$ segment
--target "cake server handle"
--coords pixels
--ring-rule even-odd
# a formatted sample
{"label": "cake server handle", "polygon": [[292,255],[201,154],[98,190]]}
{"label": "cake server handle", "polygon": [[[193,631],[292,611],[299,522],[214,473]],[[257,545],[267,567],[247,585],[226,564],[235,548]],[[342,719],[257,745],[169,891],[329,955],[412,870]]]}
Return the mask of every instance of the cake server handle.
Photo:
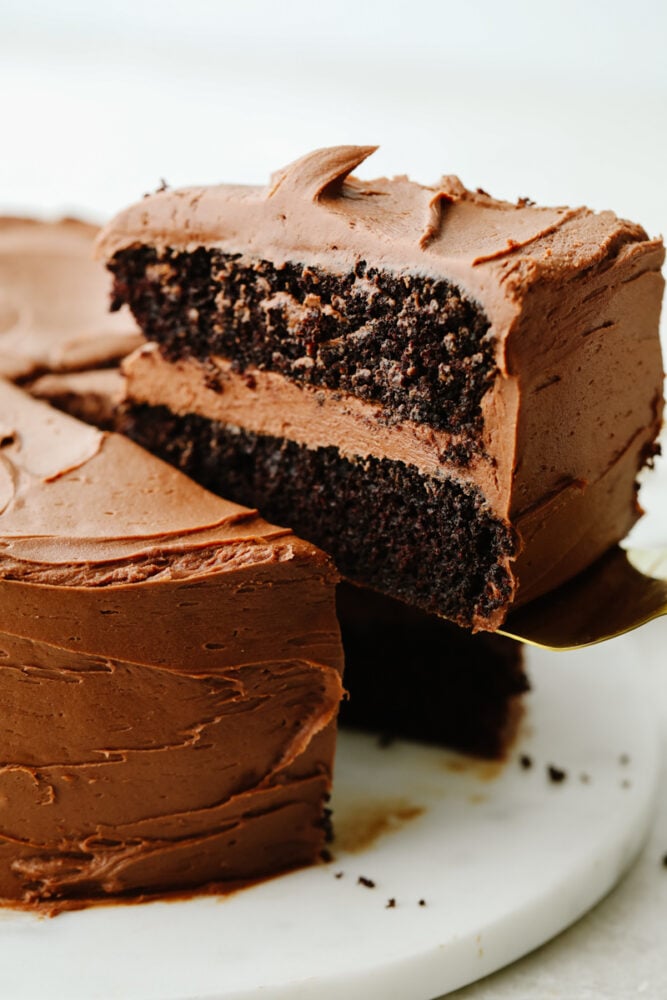
{"label": "cake server handle", "polygon": [[639,549],[616,546],[585,571],[558,589],[519,608],[509,614],[499,633],[529,645],[551,650],[571,650],[601,642],[632,630],[662,615],[667,614],[667,548]]}

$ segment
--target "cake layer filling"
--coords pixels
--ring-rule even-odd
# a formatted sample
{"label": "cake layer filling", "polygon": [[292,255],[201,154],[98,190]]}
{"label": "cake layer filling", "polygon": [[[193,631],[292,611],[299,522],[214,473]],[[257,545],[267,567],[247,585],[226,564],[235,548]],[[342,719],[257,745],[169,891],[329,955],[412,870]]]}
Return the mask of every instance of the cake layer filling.
{"label": "cake layer filling", "polygon": [[401,462],[439,480],[454,475],[483,489],[490,507],[502,517],[504,496],[497,463],[488,456],[483,446],[473,451],[461,435],[435,430],[423,424],[406,421],[388,427],[380,405],[363,401],[353,395],[296,384],[282,375],[254,368],[238,373],[231,362],[213,356],[204,362],[192,358],[169,362],[156,344],[147,344],[123,363],[127,397],[133,402],[165,407],[181,416],[194,413],[214,421],[241,427],[258,434],[286,438],[308,448],[335,446],[343,457],[353,460],[371,457]]}
{"label": "cake layer filling", "polygon": [[469,484],[422,475],[415,466],[370,456],[356,459],[345,458],[336,447],[306,448],[284,438],[257,434],[195,415],[177,416],[165,408],[140,405],[127,408],[123,429],[141,444],[175,464],[205,486],[242,502],[249,496],[267,516],[298,526],[299,533],[331,553],[344,576],[469,626],[478,619],[494,623],[513,594],[514,584],[509,566],[515,552],[514,534],[506,522],[491,515],[482,491]]}
{"label": "cake layer filling", "polygon": [[118,369],[114,367],[106,369],[95,368],[73,373],[48,373],[30,382],[29,391],[34,397],[48,402],[78,419],[106,430],[113,430],[116,410],[123,398],[123,381]]}
{"label": "cake layer filling", "polygon": [[481,400],[497,375],[494,341],[488,336],[489,322],[480,307],[450,282],[413,274],[384,272],[359,261],[354,270],[339,274],[293,262],[279,264],[199,246],[191,253],[142,246],[119,251],[109,265],[115,276],[114,289],[116,307],[128,303],[147,337],[160,343],[168,357],[231,358],[237,372],[256,367],[282,374],[299,383],[341,391],[383,405],[383,417],[389,424],[409,420],[472,438],[481,431]]}

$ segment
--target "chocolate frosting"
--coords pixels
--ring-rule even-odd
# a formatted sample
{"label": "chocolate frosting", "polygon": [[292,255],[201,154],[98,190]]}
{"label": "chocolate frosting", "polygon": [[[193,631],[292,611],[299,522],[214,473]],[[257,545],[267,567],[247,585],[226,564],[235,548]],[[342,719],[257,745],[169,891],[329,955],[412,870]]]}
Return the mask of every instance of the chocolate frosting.
{"label": "chocolate frosting", "polygon": [[92,247],[97,227],[72,219],[64,219],[57,222],[40,222],[29,219],[0,217],[0,375],[15,380],[24,380],[43,371],[63,371],[103,365],[121,358],[141,342],[141,337],[128,310],[112,316],[108,313],[109,278],[102,267],[92,259]]}
{"label": "chocolate frosting", "polygon": [[[489,334],[496,346],[497,379],[482,401],[484,423],[477,455],[465,469],[442,459],[446,437],[408,423],[387,431],[378,406],[288,383],[280,375],[250,371],[244,385],[224,360],[212,358],[222,389],[216,400],[201,366],[184,360],[170,369],[148,351],[137,355],[126,365],[132,400],[165,405],[275,435],[281,422],[288,436],[310,447],[321,445],[330,427],[331,442],[346,450],[408,460],[431,475],[451,475],[481,484],[491,510],[517,527],[521,549],[515,569],[523,601],[574,575],[627,532],[638,515],[634,483],[637,471],[650,454],[662,417],[662,366],[658,335],[664,252],[661,241],[649,239],[643,229],[608,212],[595,213],[586,208],[539,208],[524,198],[514,205],[468,189],[450,174],[429,187],[402,177],[361,181],[351,174],[376,148],[347,146],[318,150],[277,172],[265,188],[227,185],[161,191],[120,213],[100,234],[97,253],[109,259],[121,249],[141,244],[187,251],[202,245],[278,264],[290,261],[349,273],[361,259],[376,268],[448,279],[480,304],[490,322]],[[328,415],[314,418],[318,405],[324,405]],[[296,323],[301,305],[292,303]]]}
{"label": "chocolate frosting", "polygon": [[[364,182],[350,175],[377,147],[342,146],[314,151],[273,175],[268,187],[223,185],[159,191],[122,212],[104,228],[97,241],[97,255],[109,259],[118,251],[136,243],[190,250],[201,245],[252,255],[278,263],[295,260],[350,270],[361,257],[377,267],[457,279],[483,305],[497,326],[499,303],[505,302],[502,319],[509,317],[524,287],[555,271],[577,271],[607,256],[610,247],[647,239],[641,227],[618,219],[611,211],[596,214],[585,208],[540,208],[524,200],[514,205],[465,188],[458,178],[447,175],[431,187],[401,177]],[[540,271],[522,268],[517,275],[514,264],[529,259]]]}
{"label": "chocolate frosting", "polygon": [[213,883],[225,887],[316,859],[323,843],[322,802],[329,791],[342,658],[334,607],[335,574],[327,557],[286,530],[267,525],[254,511],[220,500],[119,435],[103,433],[56,411],[0,379],[2,423],[0,438],[0,689],[7,711],[0,739],[0,896],[21,905],[43,905],[50,911],[113,895],[161,892]]}

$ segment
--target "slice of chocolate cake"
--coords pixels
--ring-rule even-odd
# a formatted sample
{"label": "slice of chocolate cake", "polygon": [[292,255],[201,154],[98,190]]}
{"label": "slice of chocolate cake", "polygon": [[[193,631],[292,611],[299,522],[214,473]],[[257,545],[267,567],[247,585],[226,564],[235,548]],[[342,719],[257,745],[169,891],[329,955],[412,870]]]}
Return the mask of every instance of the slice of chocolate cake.
{"label": "slice of chocolate cake", "polygon": [[268,525],[253,511],[219,499],[119,434],[105,434],[60,413],[0,379],[0,696],[4,707],[0,739],[0,900],[16,905],[42,906],[49,912],[98,900],[204,887],[226,888],[317,860],[323,847],[341,681],[342,653],[334,603],[335,572],[328,557],[287,530]]}
{"label": "slice of chocolate cake", "polygon": [[663,248],[640,228],[606,212],[505,203],[466,189],[451,176],[428,188],[401,177],[364,182],[349,175],[373,149],[342,147],[315,152],[276,174],[267,188],[227,186],[159,192],[122,213],[103,231],[98,247],[115,276],[115,306],[128,303],[153,347],[139,352],[126,367],[130,391],[125,426],[131,435],[214,490],[254,506],[324,547],[349,579],[476,629],[494,629],[501,623],[511,602],[540,595],[578,572],[624,535],[638,515],[635,474],[652,454],[662,410],[662,372],[658,336]]}

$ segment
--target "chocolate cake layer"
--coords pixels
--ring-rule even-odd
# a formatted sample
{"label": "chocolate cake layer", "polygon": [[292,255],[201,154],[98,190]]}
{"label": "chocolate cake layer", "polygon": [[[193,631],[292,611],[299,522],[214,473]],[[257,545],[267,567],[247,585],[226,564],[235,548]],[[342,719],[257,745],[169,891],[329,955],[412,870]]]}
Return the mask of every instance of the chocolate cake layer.
{"label": "chocolate cake layer", "polygon": [[337,607],[345,653],[345,685],[349,696],[341,703],[340,724],[377,732],[381,739],[403,738],[447,746],[483,757],[496,758],[504,756],[512,744],[522,713],[522,695],[530,688],[523,667],[521,645],[503,637],[482,632],[474,636],[448,622],[371,591],[342,583],[337,590]]}
{"label": "chocolate cake layer", "polygon": [[93,259],[92,247],[98,228],[76,219],[65,219],[55,222],[41,222],[27,218],[0,217],[0,376],[24,382],[44,372],[77,370],[116,362],[142,342],[142,337],[127,309],[116,315],[109,315],[106,302],[111,282],[103,267]]}
{"label": "chocolate cake layer", "polygon": [[[443,600],[438,610],[476,628],[497,628],[513,600],[537,597],[580,571],[627,532],[637,517],[635,474],[652,454],[662,414],[662,371],[658,335],[663,248],[637,225],[589,209],[539,208],[522,198],[515,206],[466,189],[452,176],[429,188],[401,178],[360,181],[349,174],[373,150],[368,147],[343,147],[315,152],[276,174],[267,188],[224,186],[159,192],[119,215],[101,235],[98,247],[115,273],[115,305],[129,301],[145,331],[163,351],[159,364],[143,353],[127,367],[132,404],[159,407],[297,446],[291,455],[333,446],[346,462],[380,470],[385,461],[415,467],[428,494],[432,479],[449,484],[437,494],[448,497],[457,482],[467,494],[476,489],[475,516],[503,524],[507,539],[516,531],[518,546],[499,545],[485,585],[491,600],[459,599],[479,592],[479,562],[457,558],[457,543],[442,537],[439,547],[456,566],[450,600]],[[387,519],[382,544],[408,575],[429,559],[427,544],[416,541],[411,563],[397,552],[404,544]],[[308,509],[294,509],[292,524],[301,532],[311,516]],[[382,521],[380,493],[376,493],[375,515]],[[344,557],[334,539],[331,554]],[[421,591],[416,577],[406,587]],[[327,417],[312,417],[317,405]]]}
{"label": "chocolate cake layer", "polygon": [[31,395],[46,402],[80,420],[106,430],[114,430],[116,426],[116,413],[124,399],[125,385],[120,369],[116,366],[102,369],[95,368],[71,373],[47,373],[31,381],[27,388]]}
{"label": "chocolate cake layer", "polygon": [[[477,617],[490,617],[507,602],[512,586],[510,575],[501,568],[515,544],[508,525],[489,516],[481,491],[450,480],[425,479],[412,465],[371,458],[354,461],[342,457],[335,447],[306,449],[290,441],[254,434],[193,415],[178,417],[165,408],[132,407],[121,421],[120,428],[145,447],[169,461],[208,488],[243,503],[251,497],[271,520],[298,520],[300,533],[334,555],[339,569],[347,578],[394,594],[410,604],[454,618],[469,606]],[[467,565],[465,575],[459,571],[462,561]]]}
{"label": "chocolate cake layer", "polygon": [[252,511],[217,498],[123,437],[88,428],[0,381],[0,693],[7,710],[0,732],[0,898],[16,905],[41,906],[50,912],[102,899],[202,887],[226,888],[318,859],[324,842],[342,658],[334,604],[335,574],[327,557],[288,531],[268,525]]}
{"label": "chocolate cake layer", "polygon": [[240,257],[201,247],[188,253],[148,248],[121,250],[109,264],[114,274],[114,304],[128,303],[147,337],[160,343],[167,358],[194,357],[206,362],[212,355],[232,359],[236,371],[257,368],[278,372],[298,382],[342,391],[383,405],[382,416],[389,424],[409,420],[470,437],[481,429],[481,400],[496,375],[494,344],[486,335],[490,324],[479,307],[450,283],[408,274],[396,276],[358,262],[354,271],[335,276],[319,267],[286,263],[278,267],[265,260],[246,263]]}

